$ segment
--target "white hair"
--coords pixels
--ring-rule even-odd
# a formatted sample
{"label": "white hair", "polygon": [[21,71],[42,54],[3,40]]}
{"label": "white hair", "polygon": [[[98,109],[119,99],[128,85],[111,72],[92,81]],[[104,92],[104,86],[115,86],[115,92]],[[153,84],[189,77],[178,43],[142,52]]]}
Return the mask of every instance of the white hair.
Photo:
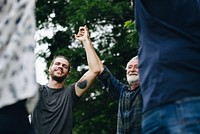
{"label": "white hair", "polygon": [[134,56],[136,57],[131,58],[127,64],[126,67],[126,71],[128,67],[128,65],[132,60],[138,60],[138,56]]}

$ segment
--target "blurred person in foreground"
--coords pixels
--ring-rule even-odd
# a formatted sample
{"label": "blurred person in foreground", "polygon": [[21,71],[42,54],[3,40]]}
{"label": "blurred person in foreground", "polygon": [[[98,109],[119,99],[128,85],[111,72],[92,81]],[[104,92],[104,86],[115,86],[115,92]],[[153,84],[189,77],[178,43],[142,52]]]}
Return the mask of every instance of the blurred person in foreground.
{"label": "blurred person in foreground", "polygon": [[144,134],[199,134],[200,130],[200,62],[200,1],[198,0],[135,0],[136,22],[136,27],[139,33],[140,40],[139,55],[139,65],[140,83],[143,99],[143,109],[142,130]]}
{"label": "blurred person in foreground", "polygon": [[35,59],[34,52],[35,42],[34,38],[35,30],[35,16],[34,12],[35,6],[35,0],[0,0],[0,80],[0,134],[30,134],[31,132],[30,126],[28,118],[29,113],[33,110],[37,102],[37,99],[33,99],[27,103],[27,98],[31,98],[37,94],[38,84],[36,83],[35,72]]}

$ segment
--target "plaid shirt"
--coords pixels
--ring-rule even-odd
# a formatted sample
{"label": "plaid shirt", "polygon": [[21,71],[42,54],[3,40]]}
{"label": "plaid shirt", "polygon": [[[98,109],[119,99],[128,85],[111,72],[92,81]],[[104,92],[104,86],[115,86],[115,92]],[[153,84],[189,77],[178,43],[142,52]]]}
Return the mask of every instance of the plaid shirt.
{"label": "plaid shirt", "polygon": [[119,134],[139,134],[141,133],[141,129],[142,111],[142,98],[139,86],[138,88],[134,90],[130,90],[130,89],[127,85],[122,83],[112,75],[110,71],[105,67],[103,72],[99,77],[98,75],[98,80],[105,86],[108,92],[114,100],[115,99],[118,103],[117,131],[116,133]]}

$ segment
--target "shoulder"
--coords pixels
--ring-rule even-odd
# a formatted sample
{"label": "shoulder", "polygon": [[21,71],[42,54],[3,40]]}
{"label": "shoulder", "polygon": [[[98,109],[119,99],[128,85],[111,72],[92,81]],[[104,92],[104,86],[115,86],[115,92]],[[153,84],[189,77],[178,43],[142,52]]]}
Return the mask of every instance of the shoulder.
{"label": "shoulder", "polygon": [[75,90],[75,83],[71,84],[65,87],[66,90]]}
{"label": "shoulder", "polygon": [[71,84],[67,86],[65,86],[63,92],[65,92],[67,94],[75,94],[75,83],[74,83],[72,84]]}
{"label": "shoulder", "polygon": [[64,91],[66,94],[66,96],[70,96],[74,99],[77,100],[81,98],[82,97],[77,96],[76,94],[75,87],[75,83],[71,84],[67,86],[66,86]]}

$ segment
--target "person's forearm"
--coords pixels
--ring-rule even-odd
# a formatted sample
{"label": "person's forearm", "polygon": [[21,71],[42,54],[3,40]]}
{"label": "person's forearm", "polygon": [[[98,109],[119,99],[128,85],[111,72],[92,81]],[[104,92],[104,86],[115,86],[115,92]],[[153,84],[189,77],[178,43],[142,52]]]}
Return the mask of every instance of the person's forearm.
{"label": "person's forearm", "polygon": [[99,75],[102,74],[103,70],[104,70],[104,66],[97,54],[96,53],[96,57],[98,64],[98,65],[100,69]]}
{"label": "person's forearm", "polygon": [[[94,58],[97,58],[95,59],[95,63],[91,63],[91,64],[94,64],[94,66],[99,66],[100,71],[99,74],[101,74],[103,71],[104,70],[104,66],[103,63],[101,61],[98,55],[96,53],[93,46],[92,46],[91,40],[89,39],[86,41],[82,43],[84,44],[84,46],[87,46],[87,44],[91,44],[89,46],[91,46],[94,51]],[[88,54],[88,57],[90,57],[90,55]],[[91,58],[92,58],[92,57]],[[88,61],[89,62],[89,61]],[[96,63],[97,62],[97,63]],[[89,64],[89,63],[88,63]],[[92,66],[92,65],[91,66]]]}
{"label": "person's forearm", "polygon": [[93,72],[94,73],[95,73],[99,74],[100,70],[99,66],[99,62],[101,62],[98,57],[96,53],[94,48],[90,39],[86,39],[88,40],[85,40],[82,42],[84,46],[86,52],[87,60],[89,68],[89,70]]}

